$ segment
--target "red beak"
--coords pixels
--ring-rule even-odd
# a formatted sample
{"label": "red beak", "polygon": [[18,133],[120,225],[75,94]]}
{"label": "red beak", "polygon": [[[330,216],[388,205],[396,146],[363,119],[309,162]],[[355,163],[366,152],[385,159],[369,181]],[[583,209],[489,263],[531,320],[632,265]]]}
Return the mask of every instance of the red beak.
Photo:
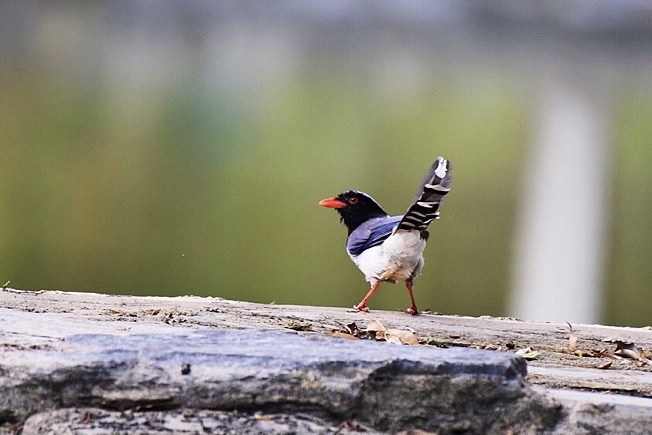
{"label": "red beak", "polygon": [[324,207],[338,209],[346,207],[347,205],[346,203],[336,197],[332,197],[334,198],[328,198],[324,199],[319,202],[319,205]]}

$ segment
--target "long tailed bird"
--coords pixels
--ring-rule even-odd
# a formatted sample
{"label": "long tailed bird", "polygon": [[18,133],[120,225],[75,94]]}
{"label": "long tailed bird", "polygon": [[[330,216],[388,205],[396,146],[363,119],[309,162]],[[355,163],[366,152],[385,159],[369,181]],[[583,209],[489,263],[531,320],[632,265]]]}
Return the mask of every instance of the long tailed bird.
{"label": "long tailed bird", "polygon": [[369,312],[367,303],[382,282],[404,281],[411,300],[411,307],[404,311],[415,316],[418,312],[413,293],[413,280],[420,274],[424,263],[423,254],[429,234],[427,230],[428,225],[439,216],[439,208],[445,195],[451,190],[452,166],[451,162],[439,156],[429,170],[407,212],[403,215],[389,216],[373,198],[365,193],[355,190],[346,191],[337,196],[320,201],[319,205],[335,209],[340,214],[340,219],[348,229],[347,252],[351,259],[364,274],[371,287],[366,295],[353,309]]}

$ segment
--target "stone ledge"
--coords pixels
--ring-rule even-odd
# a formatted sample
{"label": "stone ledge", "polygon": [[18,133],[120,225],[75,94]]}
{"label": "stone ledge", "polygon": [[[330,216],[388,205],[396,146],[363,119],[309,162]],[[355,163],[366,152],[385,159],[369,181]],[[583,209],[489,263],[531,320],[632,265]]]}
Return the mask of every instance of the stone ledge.
{"label": "stone ledge", "polygon": [[[544,425],[543,419],[553,420],[558,407],[532,391],[524,381],[526,369],[524,360],[511,354],[461,348],[447,349],[413,346],[394,346],[379,342],[346,340],[324,337],[301,337],[292,332],[249,330],[193,331],[168,334],[137,334],[125,336],[87,334],[70,336],[60,343],[43,350],[16,350],[3,358],[0,392],[0,413],[10,420],[21,421],[33,415],[65,408],[92,407],[115,411],[180,409],[301,413],[325,419],[333,426],[351,420],[379,431],[394,432],[409,429],[450,432],[462,425],[481,432],[497,432],[516,427],[538,428]],[[509,409],[510,413],[495,413],[496,409]]]}
{"label": "stone ledge", "polygon": [[[628,428],[629,433],[643,433],[652,423],[649,368],[627,361],[614,361],[614,370],[596,370],[598,358],[578,358],[563,348],[568,343],[567,325],[529,323],[508,319],[474,318],[428,314],[415,317],[380,311],[367,314],[339,308],[266,305],[196,297],[162,298],[111,296],[84,293],[8,291],[0,294],[0,420],[7,431],[22,428],[23,433],[59,433],[65,428],[99,434],[119,429],[127,433],[199,433],[214,430],[236,433],[335,433],[342,432],[391,433],[414,429],[447,433],[590,433]],[[411,327],[423,341],[441,346],[401,346],[380,342],[326,337],[331,331],[353,321],[363,326],[373,318],[392,328]],[[634,341],[640,346],[650,346],[651,330],[582,325],[573,325],[580,346],[592,346],[608,337]],[[531,374],[527,375],[525,361],[512,352],[527,345],[541,354],[528,363]],[[569,389],[629,392],[643,398],[544,388],[551,385]],[[483,347],[496,350],[476,350],[471,347]]]}

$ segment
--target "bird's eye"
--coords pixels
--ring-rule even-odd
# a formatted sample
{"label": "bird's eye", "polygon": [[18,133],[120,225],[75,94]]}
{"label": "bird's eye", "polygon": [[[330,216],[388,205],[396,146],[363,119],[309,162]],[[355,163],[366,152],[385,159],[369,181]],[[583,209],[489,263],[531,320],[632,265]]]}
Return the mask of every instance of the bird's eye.
{"label": "bird's eye", "polygon": [[352,197],[350,198],[349,199],[349,204],[352,204],[353,205],[357,203],[358,202],[358,198],[356,197]]}

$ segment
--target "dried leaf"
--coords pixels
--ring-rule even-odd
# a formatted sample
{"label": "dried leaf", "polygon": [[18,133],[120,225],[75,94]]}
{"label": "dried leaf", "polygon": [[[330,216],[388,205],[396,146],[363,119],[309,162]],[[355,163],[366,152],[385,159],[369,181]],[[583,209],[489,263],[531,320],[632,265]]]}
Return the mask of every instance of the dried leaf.
{"label": "dried leaf", "polygon": [[378,321],[376,320],[371,320],[366,329],[367,332],[377,332],[381,331],[386,333],[387,332],[387,328]]}
{"label": "dried leaf", "polygon": [[612,354],[605,348],[602,349],[598,350],[593,349],[595,350],[592,351],[592,356],[598,358],[602,358],[606,357],[607,358],[612,358],[616,359],[621,357],[617,357]]}
{"label": "dried leaf", "polygon": [[384,325],[379,322],[375,320],[372,320],[367,327],[365,331],[369,333],[373,337],[377,340],[386,340],[387,332],[388,332]]}
{"label": "dried leaf", "polygon": [[[386,336],[386,340],[395,344],[418,345],[419,341],[415,334],[410,331],[406,330],[394,329],[388,329]],[[398,340],[398,343],[395,341]]]}
{"label": "dried leaf", "polygon": [[600,369],[609,369],[612,365],[612,361],[607,361],[607,362],[603,364],[598,366],[597,368]]}
{"label": "dried leaf", "polygon": [[538,356],[539,352],[531,349],[530,347],[527,347],[516,352],[516,356],[517,355],[521,356],[527,360],[531,360]]}
{"label": "dried leaf", "polygon": [[615,351],[615,354],[621,356],[625,358],[631,358],[629,359],[639,360],[640,356],[636,350],[626,348],[624,349],[620,349]]}
{"label": "dried leaf", "polygon": [[569,327],[570,334],[569,337],[569,347],[572,352],[578,351],[577,350],[577,338],[573,333],[573,329],[572,325],[568,322],[566,322]]}
{"label": "dried leaf", "polygon": [[575,335],[571,335],[569,338],[569,346],[571,351],[576,351],[577,349],[577,338]]}
{"label": "dried leaf", "polygon": [[537,351],[533,351],[526,353],[521,356],[527,360],[532,360],[536,358],[539,354],[539,352]]}
{"label": "dried leaf", "polygon": [[616,340],[613,342],[617,345],[615,353],[613,354],[627,358],[633,359],[645,363],[650,363],[650,362],[642,350],[637,347],[636,344],[632,343],[624,342],[620,340]]}

